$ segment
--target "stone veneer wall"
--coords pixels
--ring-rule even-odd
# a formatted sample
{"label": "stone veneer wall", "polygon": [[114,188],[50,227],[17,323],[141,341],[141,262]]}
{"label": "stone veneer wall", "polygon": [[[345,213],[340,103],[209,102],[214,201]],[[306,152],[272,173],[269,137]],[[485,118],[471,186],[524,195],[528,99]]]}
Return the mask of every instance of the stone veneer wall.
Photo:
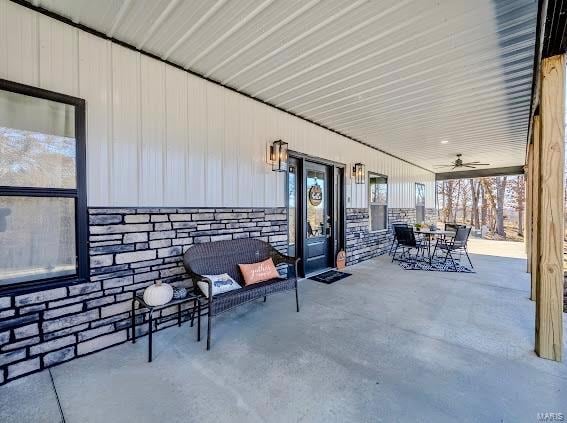
{"label": "stone veneer wall", "polygon": [[[89,210],[90,230],[89,246],[90,256],[90,281],[86,283],[50,289],[13,296],[0,297],[0,385],[17,377],[130,340],[130,316],[132,292],[143,289],[150,284],[159,280],[179,285],[189,285],[182,263],[182,255],[192,244],[220,240],[252,237],[267,241],[283,252],[287,250],[287,212],[286,208],[266,209],[177,209],[173,208],[145,209],[103,209],[93,208]],[[158,317],[159,329],[175,324],[175,308],[163,310]],[[140,335],[145,333],[147,324],[136,327]],[[140,322],[145,316],[139,315]]]}
{"label": "stone veneer wall", "polygon": [[[367,208],[348,208],[346,214],[346,243],[347,265],[350,265],[379,256],[388,252],[392,244],[393,238],[391,227],[388,231],[370,232],[369,225],[369,212]],[[411,224],[415,224],[416,216],[416,212],[415,208],[388,208],[388,219],[389,225],[400,222]],[[438,219],[436,209],[426,209],[426,222],[434,222]]]}

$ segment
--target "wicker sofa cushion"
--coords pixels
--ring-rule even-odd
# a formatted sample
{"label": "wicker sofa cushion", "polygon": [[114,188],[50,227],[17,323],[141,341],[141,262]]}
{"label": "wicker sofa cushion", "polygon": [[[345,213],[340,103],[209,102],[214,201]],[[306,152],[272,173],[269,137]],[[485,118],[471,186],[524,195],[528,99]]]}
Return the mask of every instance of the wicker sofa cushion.
{"label": "wicker sofa cushion", "polygon": [[[213,296],[226,292],[231,291],[237,289],[241,289],[241,286],[232,278],[228,274],[224,273],[219,275],[202,275],[211,281],[212,293]],[[204,281],[197,281],[198,286],[206,297],[209,298],[209,284]]]}
{"label": "wicker sofa cushion", "polygon": [[262,282],[279,277],[279,274],[271,258],[257,263],[245,264],[238,264],[243,277],[246,286]]}

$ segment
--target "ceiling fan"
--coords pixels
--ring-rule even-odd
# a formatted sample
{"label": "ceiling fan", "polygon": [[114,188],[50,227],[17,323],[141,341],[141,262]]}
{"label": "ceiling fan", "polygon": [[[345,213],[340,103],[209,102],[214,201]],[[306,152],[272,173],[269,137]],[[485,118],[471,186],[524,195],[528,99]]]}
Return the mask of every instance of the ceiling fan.
{"label": "ceiling fan", "polygon": [[487,166],[491,164],[485,163],[480,163],[479,161],[467,162],[465,164],[461,158],[463,156],[460,153],[456,155],[457,159],[453,162],[451,164],[441,165],[435,165],[434,168],[450,167],[453,169],[464,167],[469,168],[475,169],[478,166]]}

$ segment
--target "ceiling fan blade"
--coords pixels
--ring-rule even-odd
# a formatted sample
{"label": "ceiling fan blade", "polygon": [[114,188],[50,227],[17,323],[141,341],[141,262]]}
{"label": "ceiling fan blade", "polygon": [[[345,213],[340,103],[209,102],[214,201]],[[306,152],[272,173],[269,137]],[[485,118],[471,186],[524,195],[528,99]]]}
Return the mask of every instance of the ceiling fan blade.
{"label": "ceiling fan blade", "polygon": [[485,163],[473,162],[469,162],[467,163],[463,163],[463,165],[471,165],[480,166],[489,165],[491,164]]}
{"label": "ceiling fan blade", "polygon": [[464,164],[463,167],[472,168],[472,169],[476,169],[476,167],[474,166],[469,165],[471,164]]}

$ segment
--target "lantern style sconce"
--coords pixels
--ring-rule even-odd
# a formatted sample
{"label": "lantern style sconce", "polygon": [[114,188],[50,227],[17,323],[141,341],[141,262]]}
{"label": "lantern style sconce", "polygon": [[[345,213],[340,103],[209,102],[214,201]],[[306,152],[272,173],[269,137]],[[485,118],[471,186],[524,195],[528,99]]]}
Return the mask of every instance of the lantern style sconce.
{"label": "lantern style sconce", "polygon": [[284,172],[288,170],[288,143],[284,142],[281,140],[276,140],[270,147],[270,160],[272,164],[272,170],[278,172]]}
{"label": "lantern style sconce", "polygon": [[365,182],[365,165],[361,163],[355,163],[352,169],[352,177],[353,177],[356,184],[364,184]]}

